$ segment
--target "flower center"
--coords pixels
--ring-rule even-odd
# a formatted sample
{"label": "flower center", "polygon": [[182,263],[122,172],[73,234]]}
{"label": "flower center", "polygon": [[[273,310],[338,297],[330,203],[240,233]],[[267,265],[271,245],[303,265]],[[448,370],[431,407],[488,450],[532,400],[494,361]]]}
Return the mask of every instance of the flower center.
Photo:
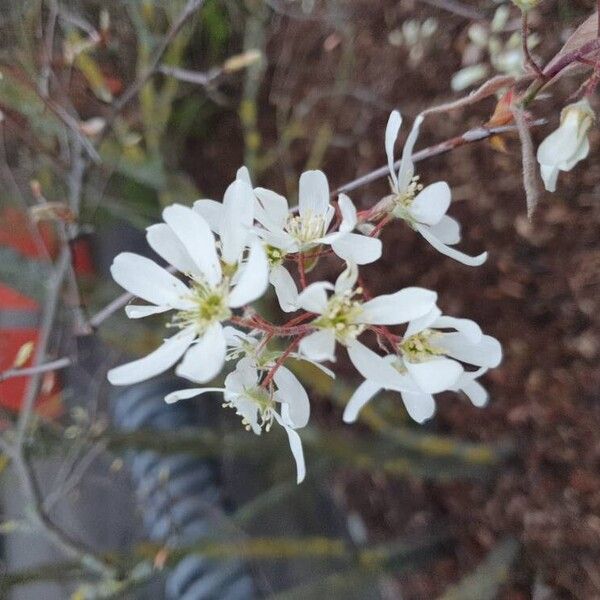
{"label": "flower center", "polygon": [[409,221],[414,221],[413,217],[410,214],[409,210],[417,194],[423,189],[423,185],[419,183],[420,176],[415,175],[407,187],[402,191],[392,188],[393,194],[393,202],[392,213],[395,217]]}
{"label": "flower center", "polygon": [[277,266],[282,264],[285,258],[287,253],[283,250],[270,245],[266,245],[265,250],[267,257],[269,263],[271,267]]}
{"label": "flower center", "polygon": [[323,237],[325,230],[325,217],[321,214],[313,214],[310,212],[302,216],[298,215],[290,215],[285,226],[286,231],[297,241],[302,244],[308,243]]}
{"label": "flower center", "polygon": [[191,325],[195,326],[198,334],[204,333],[209,326],[216,322],[225,320],[231,316],[231,312],[228,306],[228,294],[229,282],[225,278],[222,283],[213,289],[204,282],[199,280],[193,280],[191,288],[191,293],[188,299],[193,303],[193,307],[185,310],[178,311],[174,316],[170,324],[173,327],[184,328]]}
{"label": "flower center", "polygon": [[417,334],[409,337],[400,344],[399,349],[403,357],[410,362],[415,363],[419,363],[424,362],[438,356],[444,355],[444,350],[432,344],[432,340],[439,336],[438,332],[429,329],[425,329]]}
{"label": "flower center", "polygon": [[244,415],[245,410],[240,410],[241,406],[235,401],[239,399],[243,402],[249,401],[255,405],[258,415],[256,424],[261,432],[263,429],[268,433],[273,425],[276,403],[270,391],[259,386],[255,386],[250,388],[245,388],[243,393],[235,398],[223,402],[223,406],[235,409],[237,414],[242,415],[242,423],[248,432],[253,429],[250,417]]}
{"label": "flower center", "polygon": [[362,292],[362,288],[357,288],[355,291],[349,290],[341,294],[335,294],[329,299],[326,311],[318,318],[312,324],[319,329],[333,329],[337,339],[340,343],[347,343],[355,338],[364,331],[365,325],[357,322],[363,311],[361,302],[353,298],[353,296]]}

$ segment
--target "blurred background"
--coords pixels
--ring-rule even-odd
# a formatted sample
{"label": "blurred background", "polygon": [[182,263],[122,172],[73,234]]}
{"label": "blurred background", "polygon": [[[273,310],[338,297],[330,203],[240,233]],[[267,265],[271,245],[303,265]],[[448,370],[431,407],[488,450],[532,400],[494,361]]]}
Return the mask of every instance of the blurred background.
{"label": "blurred background", "polygon": [[[22,460],[0,455],[0,595],[11,599],[98,598],[256,598],[509,599],[600,598],[600,319],[600,173],[598,128],[592,129],[590,158],[561,177],[557,194],[545,195],[532,221],[526,216],[518,137],[515,132],[462,147],[418,164],[422,183],[446,179],[454,191],[450,213],[463,224],[465,251],[491,254],[485,265],[473,270],[441,256],[401,222],[383,231],[384,256],[363,274],[375,294],[412,284],[436,289],[445,313],[473,319],[504,345],[505,361],[486,376],[490,405],[478,409],[457,394],[439,396],[436,416],[423,427],[409,421],[399,396],[380,394],[352,428],[341,423],[341,410],[358,382],[352,369],[341,360],[335,384],[306,365],[294,365],[312,399],[312,424],[301,432],[307,457],[308,480],[298,488],[285,437],[274,431],[258,438],[240,428],[238,418],[209,396],[171,407],[162,403],[165,392],[180,384],[169,375],[131,388],[110,388],[105,370],[154,349],[164,330],[162,317],[133,322],[104,308],[122,292],[107,274],[112,258],[123,249],[150,255],[143,228],[159,220],[164,205],[220,198],[242,163],[249,167],[254,183],[296,198],[298,174],[307,169],[324,169],[333,189],[385,163],[383,136],[389,111],[397,107],[408,121],[425,108],[462,96],[491,75],[522,73],[519,10],[509,2],[454,0],[108,0],[0,0],[0,427],[6,436],[22,432]],[[594,0],[544,0],[530,16],[532,52],[544,65],[596,7]],[[425,121],[417,150],[485,124],[495,109],[494,97]],[[568,76],[529,109],[549,124],[531,131],[537,143],[557,126],[560,110],[582,81]],[[389,190],[383,178],[350,194],[359,209],[369,208]],[[56,360],[57,370],[9,378],[6,372]],[[271,296],[260,308],[279,319]],[[319,275],[333,276],[335,266],[320,262]],[[95,559],[114,569],[107,578]]]}

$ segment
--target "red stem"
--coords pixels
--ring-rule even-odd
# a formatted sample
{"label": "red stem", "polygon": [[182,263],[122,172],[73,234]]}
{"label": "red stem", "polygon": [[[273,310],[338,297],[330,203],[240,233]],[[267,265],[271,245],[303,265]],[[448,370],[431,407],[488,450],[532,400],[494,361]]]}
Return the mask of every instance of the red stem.
{"label": "red stem", "polygon": [[283,365],[285,361],[293,351],[302,339],[303,335],[298,335],[289,345],[276,362],[274,366],[270,370],[261,385],[262,387],[267,388],[271,382],[277,370]]}

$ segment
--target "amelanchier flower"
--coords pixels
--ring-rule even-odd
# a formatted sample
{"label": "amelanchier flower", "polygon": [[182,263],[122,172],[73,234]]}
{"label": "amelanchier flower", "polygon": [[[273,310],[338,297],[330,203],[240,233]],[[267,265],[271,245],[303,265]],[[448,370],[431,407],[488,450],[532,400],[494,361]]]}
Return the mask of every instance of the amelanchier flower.
{"label": "amelanchier flower", "polygon": [[486,252],[474,257],[469,256],[451,247],[460,241],[460,226],[457,221],[446,214],[451,202],[451,192],[447,183],[440,181],[424,187],[419,182],[419,177],[415,175],[412,157],[413,150],[423,119],[422,115],[417,116],[403,149],[401,163],[397,173],[394,167],[394,148],[402,122],[402,117],[398,111],[394,111],[390,114],[385,135],[385,144],[390,174],[391,194],[383,199],[381,203],[391,215],[406,222],[426,239],[438,251],[466,265],[478,266],[484,263],[487,258]]}
{"label": "amelanchier flower", "polygon": [[[375,373],[387,382],[394,381],[396,373],[393,368],[382,364],[382,358],[358,341],[358,336],[371,326],[384,325],[394,325],[408,322],[428,314],[435,305],[437,294],[426,289],[414,287],[401,290],[393,294],[379,296],[364,302],[357,298],[363,291],[355,287],[357,272],[355,265],[349,264],[347,269],[337,279],[335,287],[327,282],[313,283],[300,293],[298,300],[300,307],[319,316],[308,324],[317,330],[303,338],[299,345],[300,354],[315,361],[335,361],[335,350],[336,342],[346,347],[350,358],[355,367],[367,379]],[[328,297],[327,290],[333,290],[333,294]]]}
{"label": "amelanchier flower", "polygon": [[[165,222],[148,228],[147,237],[149,244],[161,257],[186,276],[186,284],[150,259],[131,253],[122,253],[116,257],[110,270],[116,282],[134,295],[150,303],[150,306],[128,305],[125,311],[130,318],[139,318],[154,314],[175,311],[169,326],[181,330],[146,357],[112,369],[108,374],[109,381],[116,385],[130,385],[162,373],[184,357],[176,370],[178,375],[199,382],[208,381],[218,374],[224,364],[226,352],[226,340],[221,323],[232,317],[232,311],[254,301],[264,293],[268,284],[268,265],[262,242],[251,237],[241,240],[238,218],[224,221],[221,228],[222,256],[218,254],[215,238],[206,220],[191,208],[175,204],[164,209],[163,216]],[[245,205],[248,194],[236,182],[232,191],[231,205]],[[243,207],[238,211],[232,208],[231,215],[243,215]],[[248,242],[249,250],[245,253],[244,248]]]}
{"label": "amelanchier flower", "polygon": [[[483,334],[476,323],[467,319],[460,319],[442,315],[438,308],[434,307],[429,313],[409,323],[402,342],[398,346],[397,353],[379,358],[381,371],[385,373],[385,381],[374,368],[372,376],[357,388],[347,405],[343,417],[345,422],[353,422],[364,405],[382,389],[399,391],[409,415],[416,421],[420,423],[428,419],[434,414],[435,406],[433,395],[447,390],[464,392],[476,406],[483,406],[487,401],[487,392],[476,379],[489,369],[498,365],[502,356],[501,346],[495,338]],[[479,368],[474,371],[465,371],[462,362]],[[395,369],[395,382],[391,380],[388,365]]]}
{"label": "amelanchier flower", "polygon": [[280,366],[273,372],[272,381],[266,383],[265,376],[268,369],[258,369],[249,357],[237,362],[236,369],[225,378],[225,388],[212,387],[183,389],[170,394],[165,397],[167,404],[211,392],[219,392],[224,394],[224,406],[233,408],[242,418],[242,424],[259,436],[263,430],[269,432],[274,422],[282,426],[287,434],[291,450],[296,462],[297,472],[297,483],[302,483],[306,472],[301,440],[296,430],[307,425],[310,414],[310,405],[307,393],[292,372],[284,366]]}
{"label": "amelanchier flower", "polygon": [[551,192],[555,192],[559,171],[569,171],[580,161],[588,156],[590,148],[588,133],[595,121],[595,114],[586,98],[576,103],[569,105],[562,110],[560,122],[560,126],[543,141],[538,148],[537,159],[540,165],[541,175],[547,190]]}

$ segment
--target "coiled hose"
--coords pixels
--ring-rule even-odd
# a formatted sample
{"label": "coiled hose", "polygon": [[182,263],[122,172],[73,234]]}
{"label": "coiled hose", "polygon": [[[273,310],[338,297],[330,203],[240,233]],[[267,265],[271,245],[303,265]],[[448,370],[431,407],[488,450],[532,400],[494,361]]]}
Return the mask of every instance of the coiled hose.
{"label": "coiled hose", "polygon": [[[152,451],[132,452],[124,456],[130,470],[143,516],[143,527],[148,538],[178,546],[192,544],[212,534],[216,515],[224,513],[220,491],[217,466],[214,462],[184,454],[164,456]],[[216,561],[189,554],[167,573],[165,580],[164,595],[167,600],[251,600],[258,597],[253,580],[245,564],[238,560]],[[194,404],[183,402],[172,405],[165,404],[164,396],[174,389],[172,379],[147,382],[121,389],[113,400],[113,414],[114,426],[122,430],[175,430],[193,425],[207,425],[209,419],[199,415]]]}

